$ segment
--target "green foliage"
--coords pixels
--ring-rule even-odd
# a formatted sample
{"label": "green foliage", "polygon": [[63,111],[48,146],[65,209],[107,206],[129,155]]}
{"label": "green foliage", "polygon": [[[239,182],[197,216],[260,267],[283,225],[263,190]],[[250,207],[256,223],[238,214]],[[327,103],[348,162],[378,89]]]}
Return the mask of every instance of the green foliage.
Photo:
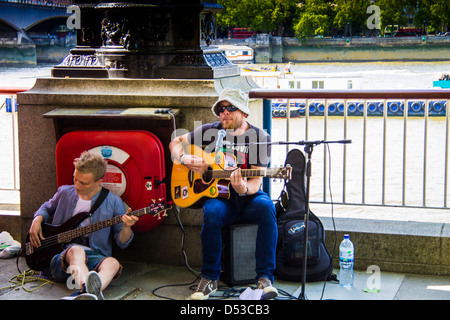
{"label": "green foliage", "polygon": [[367,8],[371,5],[371,0],[336,0],[336,16],[334,20],[334,24],[341,30],[346,24],[350,24],[351,26],[359,31],[361,29],[365,26],[368,16],[366,12]]}
{"label": "green foliage", "polygon": [[447,28],[450,23],[450,2],[447,0],[440,0],[430,1],[423,1],[428,4],[425,8],[429,8],[430,14],[430,18],[428,24],[437,30],[442,32],[447,31]]}
{"label": "green foliage", "polygon": [[217,15],[217,19],[219,26],[226,27],[245,27],[262,32],[271,32],[283,27],[284,24],[289,24],[293,19],[297,10],[297,0],[238,0],[219,0],[218,3],[224,7],[224,10]]}
{"label": "green foliage", "polygon": [[450,0],[336,0],[332,1],[326,0],[217,0],[225,8],[217,16],[218,25],[222,27],[246,27],[256,31],[265,33],[276,32],[280,35],[294,35],[299,38],[308,38],[318,36],[343,35],[350,36],[364,34],[369,31],[366,24],[369,17],[366,9],[373,4],[379,6],[381,15],[381,30],[390,25],[407,26],[409,17],[413,17],[414,25],[419,28],[425,28],[429,31],[434,30],[441,32],[447,31],[450,24]]}
{"label": "green foliage", "polygon": [[322,36],[326,35],[332,24],[335,13],[335,6],[328,1],[324,0],[305,0],[305,2],[301,4],[299,18],[294,25],[294,29],[296,37],[301,38],[309,38],[315,36]]}

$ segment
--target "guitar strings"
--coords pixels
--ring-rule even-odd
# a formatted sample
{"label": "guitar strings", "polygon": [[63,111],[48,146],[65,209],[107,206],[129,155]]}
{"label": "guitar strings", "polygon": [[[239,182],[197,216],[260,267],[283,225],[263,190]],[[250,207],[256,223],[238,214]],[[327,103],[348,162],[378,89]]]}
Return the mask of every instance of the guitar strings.
{"label": "guitar strings", "polygon": [[[40,240],[41,244],[39,247],[34,247],[33,245],[33,251],[35,251],[39,250],[44,249],[58,243],[57,235],[54,235]],[[31,243],[31,242],[32,241],[28,242]]]}
{"label": "guitar strings", "polygon": [[[59,243],[60,238],[64,239],[69,236],[69,241],[61,241],[61,243],[69,242],[73,239],[83,234],[85,229],[86,230],[87,230],[93,227],[95,228],[98,225],[109,225],[107,224],[111,221],[109,220],[115,220],[121,217],[119,216],[118,216],[111,219],[105,221],[101,221],[92,225],[90,225],[70,230],[61,233],[57,235],[50,236],[41,240],[41,246],[37,247],[38,248],[33,247],[33,251],[47,248],[56,244]],[[70,233],[75,233],[75,234],[72,238],[70,235]],[[136,211],[141,211],[142,209],[138,210]]]}
{"label": "guitar strings", "polygon": [[[52,246],[60,242],[59,235],[63,239],[71,233],[78,233],[72,238],[67,241],[63,241],[60,243],[65,243],[69,242],[78,236],[83,235],[84,231],[94,227],[94,228],[98,226],[103,225],[100,229],[104,228],[104,225],[108,226],[109,223],[113,222],[113,224],[116,224],[112,221],[121,219],[121,216],[117,216],[108,220],[98,222],[94,224],[74,229],[64,232],[60,233],[60,234],[47,237],[41,240],[41,245],[38,247],[33,247],[33,252],[42,249]],[[164,207],[155,208],[152,206],[151,212],[157,211],[159,213],[168,209]],[[145,213],[145,208],[141,208],[143,209],[136,210],[135,213],[136,216],[139,216]],[[98,231],[97,229],[93,231]]]}
{"label": "guitar strings", "polygon": [[[58,243],[62,240],[61,243],[65,243],[69,242],[75,238],[84,234],[84,231],[90,229],[95,228],[100,225],[104,226],[108,226],[112,220],[119,220],[120,215],[109,220],[103,221],[90,225],[66,231],[59,234],[47,237],[41,240],[41,246],[37,247],[38,248],[33,247],[33,251],[44,249],[48,247],[52,246]],[[93,232],[98,230],[94,230]]]}

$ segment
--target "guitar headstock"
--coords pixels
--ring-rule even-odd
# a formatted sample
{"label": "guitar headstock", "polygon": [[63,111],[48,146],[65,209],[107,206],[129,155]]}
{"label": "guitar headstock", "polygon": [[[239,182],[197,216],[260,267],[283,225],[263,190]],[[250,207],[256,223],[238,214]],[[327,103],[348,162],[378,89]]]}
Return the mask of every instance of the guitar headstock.
{"label": "guitar headstock", "polygon": [[279,179],[285,179],[290,180],[292,177],[292,167],[290,166],[285,166],[287,167],[276,168],[272,169],[274,170],[274,172],[271,176],[272,178]]}
{"label": "guitar headstock", "polygon": [[[162,217],[164,217],[168,216],[167,215],[166,210],[168,210],[172,209],[173,202],[171,201],[164,201],[164,199],[158,199],[157,203],[156,200],[151,200],[154,202],[147,209],[152,216],[157,218],[159,221]],[[164,213],[163,214],[161,218],[161,215],[162,211]]]}

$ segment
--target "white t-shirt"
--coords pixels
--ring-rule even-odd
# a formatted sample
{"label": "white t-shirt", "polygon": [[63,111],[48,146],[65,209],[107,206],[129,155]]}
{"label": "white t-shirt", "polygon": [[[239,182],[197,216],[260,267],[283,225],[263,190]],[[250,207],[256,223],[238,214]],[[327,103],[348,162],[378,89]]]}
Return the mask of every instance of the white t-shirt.
{"label": "white t-shirt", "polygon": [[[77,202],[77,204],[73,213],[72,216],[74,216],[79,213],[84,212],[88,212],[91,208],[92,200],[84,200],[80,198],[79,198]],[[89,225],[91,221],[91,217],[88,217],[82,221],[78,227],[83,227]],[[76,244],[82,247],[87,250],[91,250],[89,247],[78,244]],[[88,234],[83,237],[89,237],[89,234]],[[68,246],[76,245],[72,244]]]}
{"label": "white t-shirt", "polygon": [[[91,208],[92,200],[84,200],[80,198],[79,198],[76,206],[72,216],[74,216],[79,213],[84,212],[89,212],[90,208]],[[90,217],[87,217],[80,225],[80,227],[85,226],[90,224]]]}

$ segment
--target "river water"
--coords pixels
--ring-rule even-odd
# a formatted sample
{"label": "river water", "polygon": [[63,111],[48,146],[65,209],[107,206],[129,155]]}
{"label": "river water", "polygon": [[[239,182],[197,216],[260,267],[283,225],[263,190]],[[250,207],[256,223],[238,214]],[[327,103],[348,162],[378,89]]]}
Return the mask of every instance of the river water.
{"label": "river water", "polygon": [[433,89],[432,82],[443,73],[450,73],[450,61],[439,61],[437,62],[378,62],[356,63],[324,63],[294,64],[292,68],[292,72],[302,77],[310,77],[319,76],[332,78],[337,77],[359,78],[360,89],[367,90],[415,89]]}
{"label": "river water", "polygon": [[[327,216],[332,213],[331,206],[315,203],[323,200],[323,190],[326,189],[326,201],[330,200],[328,181],[331,181],[331,194],[335,202],[341,202],[344,196],[347,203],[362,203],[362,142],[363,122],[362,118],[348,118],[347,139],[351,139],[352,143],[346,146],[347,156],[347,163],[345,172],[343,167],[344,145],[330,145],[330,162],[328,151],[323,145],[315,147],[312,158],[311,207],[318,216]],[[302,78],[325,77],[345,77],[357,79],[357,88],[366,90],[401,89],[431,89],[433,81],[444,73],[450,73],[450,61],[444,62],[325,63],[293,64],[292,70],[295,75]],[[425,124],[423,118],[409,118],[407,125],[406,172],[406,186],[405,203],[409,206],[421,206],[423,202],[424,170],[423,171],[424,136]],[[444,199],[443,188],[445,119],[430,117],[428,124],[428,139],[426,177],[426,206],[442,207]],[[387,137],[386,168],[384,179],[386,187],[384,198],[386,204],[394,206],[401,205],[402,201],[403,165],[402,160],[404,123],[402,118],[389,118],[386,127]],[[365,195],[365,204],[382,204],[383,164],[383,118],[371,118],[368,123],[367,132]],[[450,222],[448,210],[440,210],[408,208],[382,208],[375,206],[346,206],[334,205],[333,210],[334,215],[339,217],[356,216],[363,218],[374,218],[425,221]],[[37,77],[49,77],[52,66],[39,66],[32,68],[0,68],[0,87],[32,87]],[[324,119],[320,117],[311,117],[306,136],[304,119],[291,119],[290,132],[290,141],[313,140],[324,140]],[[0,189],[13,186],[11,152],[2,151],[0,158]],[[11,116],[3,107],[0,111],[1,150],[11,150]],[[328,119],[327,140],[338,140],[344,138],[343,118],[332,118]],[[272,141],[286,141],[286,122],[282,119],[273,119]],[[272,166],[283,166],[286,154],[286,146],[273,146]],[[0,191],[0,202],[9,202],[18,203],[18,193],[7,193]],[[272,197],[276,199],[282,187],[282,182],[272,182]],[[344,195],[342,182],[345,176],[346,184]],[[326,172],[326,183],[324,187],[324,172]],[[0,97],[0,104],[4,102],[4,97]]]}

